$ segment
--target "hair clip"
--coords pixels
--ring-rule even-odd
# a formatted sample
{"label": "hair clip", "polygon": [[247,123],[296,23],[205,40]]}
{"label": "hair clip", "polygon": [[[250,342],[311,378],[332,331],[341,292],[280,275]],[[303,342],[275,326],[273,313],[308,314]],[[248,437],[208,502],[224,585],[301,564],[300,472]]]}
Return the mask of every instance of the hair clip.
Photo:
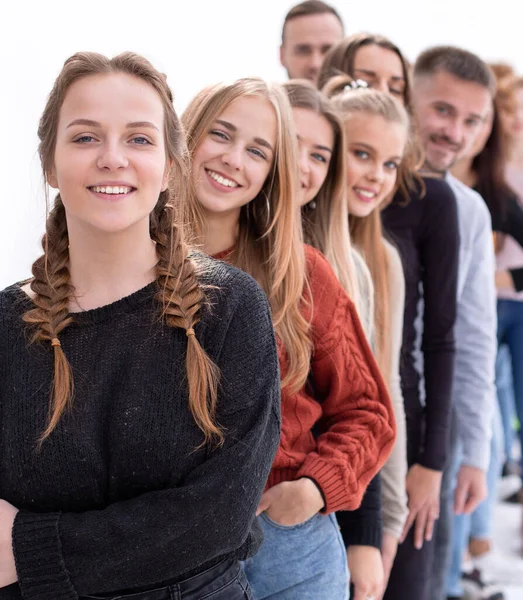
{"label": "hair clip", "polygon": [[369,86],[367,82],[361,79],[355,79],[357,80],[353,80],[343,88],[343,91],[350,91],[358,89],[365,89],[369,88]]}

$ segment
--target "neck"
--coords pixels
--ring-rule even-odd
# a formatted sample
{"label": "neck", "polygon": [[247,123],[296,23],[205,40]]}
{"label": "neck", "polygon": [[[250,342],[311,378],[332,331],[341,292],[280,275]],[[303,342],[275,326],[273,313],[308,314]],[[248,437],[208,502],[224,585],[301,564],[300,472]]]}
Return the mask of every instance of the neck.
{"label": "neck", "polygon": [[223,251],[231,248],[236,244],[238,233],[238,228],[240,209],[225,213],[215,213],[205,210],[205,234],[203,246],[204,252],[211,256]]}
{"label": "neck", "polygon": [[456,163],[452,168],[451,171],[454,176],[463,183],[470,187],[474,187],[478,178],[472,168],[472,158],[464,158]]}
{"label": "neck", "polygon": [[514,140],[509,143],[508,163],[516,167],[523,168],[523,139]]}
{"label": "neck", "polygon": [[146,219],[125,231],[114,234],[109,234],[78,226],[74,221],[68,223],[70,245],[69,249],[71,282],[76,290],[70,307],[71,311],[87,310],[106,305],[129,295],[151,283],[156,278],[155,269],[157,258],[155,246],[149,235],[149,221]]}
{"label": "neck", "polygon": [[440,178],[441,179],[445,177],[447,170],[440,170],[432,167],[426,160],[420,170],[420,175],[426,175],[432,177]]}

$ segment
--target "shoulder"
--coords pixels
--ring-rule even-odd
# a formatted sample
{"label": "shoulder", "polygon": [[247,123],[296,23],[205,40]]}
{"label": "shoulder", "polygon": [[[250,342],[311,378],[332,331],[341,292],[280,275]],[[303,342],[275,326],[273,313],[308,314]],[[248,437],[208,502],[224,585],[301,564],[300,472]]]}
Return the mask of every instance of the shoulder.
{"label": "shoulder", "polygon": [[457,204],[458,212],[461,218],[468,219],[473,218],[478,219],[482,222],[490,223],[490,214],[487,206],[484,200],[480,194],[463,183],[453,176],[449,174],[446,180],[451,187],[455,195]]}
{"label": "shoulder", "polygon": [[332,268],[322,253],[308,244],[304,244],[304,250],[306,266],[306,275],[314,297],[314,290],[326,285],[328,286],[332,285],[336,287],[341,286]]}
{"label": "shoulder", "polygon": [[10,316],[22,314],[32,306],[29,296],[24,292],[22,288],[24,284],[21,282],[11,285],[0,291],[0,318],[4,319]]}
{"label": "shoulder", "polygon": [[426,176],[422,178],[425,185],[425,194],[422,200],[426,209],[433,214],[441,210],[446,209],[456,213],[456,194],[449,182],[443,179]]}
{"label": "shoulder", "polygon": [[191,257],[194,263],[198,279],[204,289],[207,303],[207,307],[202,316],[202,327],[207,328],[214,328],[218,323],[227,324],[241,311],[242,319],[255,325],[271,326],[269,305],[266,295],[258,283],[247,273],[229,264],[200,253],[194,253]]}

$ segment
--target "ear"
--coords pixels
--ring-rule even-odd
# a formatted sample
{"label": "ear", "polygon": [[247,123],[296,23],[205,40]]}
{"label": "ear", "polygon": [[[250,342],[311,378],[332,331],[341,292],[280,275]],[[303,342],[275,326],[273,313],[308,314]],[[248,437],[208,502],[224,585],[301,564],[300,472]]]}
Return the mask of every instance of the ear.
{"label": "ear", "polygon": [[57,189],[59,188],[57,179],[54,167],[47,173],[47,174],[46,178],[47,182],[53,189]]}
{"label": "ear", "polygon": [[171,160],[166,163],[166,167],[165,169],[163,178],[161,191],[163,192],[167,190],[169,183],[170,172],[171,172],[173,161]]}

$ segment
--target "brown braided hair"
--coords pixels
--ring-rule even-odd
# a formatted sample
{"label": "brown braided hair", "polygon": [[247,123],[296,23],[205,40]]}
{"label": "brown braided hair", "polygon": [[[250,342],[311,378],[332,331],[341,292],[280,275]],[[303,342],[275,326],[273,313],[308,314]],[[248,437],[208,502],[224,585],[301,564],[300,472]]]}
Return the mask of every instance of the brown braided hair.
{"label": "brown braided hair", "polygon": [[[217,368],[200,344],[193,328],[198,323],[205,300],[204,289],[198,278],[199,267],[195,258],[190,256],[190,247],[187,241],[185,219],[185,199],[190,183],[188,175],[187,152],[182,128],[173,107],[173,98],[164,75],[160,73],[143,57],[127,51],[111,59],[97,53],[83,52],[69,57],[55,82],[39,124],[39,154],[45,179],[53,168],[60,110],[69,87],[76,81],[86,76],[117,73],[124,73],[141,79],[153,87],[159,95],[164,106],[164,134],[167,158],[171,164],[171,178],[169,189],[160,193],[157,203],[150,217],[150,237],[155,242],[158,260],[156,270],[158,290],[155,297],[161,307],[161,316],[168,326],[185,329],[187,336],[186,365],[190,408],[196,423],[204,435],[204,443],[223,442],[223,433],[215,421],[219,373]],[[64,413],[72,404],[74,387],[72,370],[60,342],[60,334],[74,319],[67,309],[74,290],[70,282],[69,259],[69,243],[65,208],[58,193],[46,222],[46,231],[42,241],[44,254],[35,261],[32,268],[33,277],[30,283],[35,307],[25,313],[24,320],[32,329],[32,342],[49,343],[54,353],[54,377],[51,392],[49,422],[40,439],[40,443],[50,436]]]}

